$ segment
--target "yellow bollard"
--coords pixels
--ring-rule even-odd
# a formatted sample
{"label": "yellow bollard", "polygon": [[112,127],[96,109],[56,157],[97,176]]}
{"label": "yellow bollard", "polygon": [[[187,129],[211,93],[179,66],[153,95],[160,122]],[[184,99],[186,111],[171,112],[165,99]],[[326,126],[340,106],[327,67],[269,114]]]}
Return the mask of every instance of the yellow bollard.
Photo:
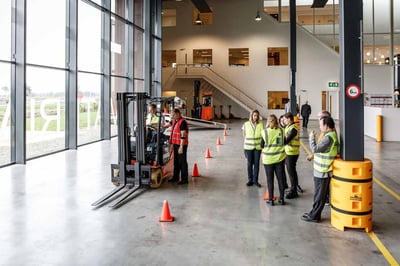
{"label": "yellow bollard", "polygon": [[361,162],[357,161],[345,161],[341,159],[335,159],[333,163],[333,176],[331,180],[331,225],[343,232],[345,227],[356,228],[364,228],[366,232],[372,232],[372,163],[368,158]]}
{"label": "yellow bollard", "polygon": [[382,133],[383,125],[382,123],[383,119],[382,115],[377,115],[376,118],[376,131],[377,129],[376,136],[376,141],[378,142],[382,142]]}

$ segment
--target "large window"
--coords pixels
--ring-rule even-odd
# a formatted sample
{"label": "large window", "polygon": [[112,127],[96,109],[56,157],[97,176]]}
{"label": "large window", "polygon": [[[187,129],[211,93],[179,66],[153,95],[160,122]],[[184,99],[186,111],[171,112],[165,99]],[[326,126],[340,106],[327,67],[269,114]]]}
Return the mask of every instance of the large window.
{"label": "large window", "polygon": [[212,49],[194,49],[193,52],[193,64],[196,66],[212,66]]}
{"label": "large window", "polygon": [[176,60],[176,50],[163,50],[162,53],[162,67],[174,67],[177,61]]}
{"label": "large window", "polygon": [[79,2],[78,23],[78,70],[99,73],[101,72],[101,11],[89,5],[82,1]]}
{"label": "large window", "polygon": [[[66,108],[65,101],[65,68],[66,5],[65,1],[39,0],[27,1],[26,32],[26,61],[28,65],[26,69],[26,83],[25,87],[26,97],[26,155],[28,159],[43,155],[49,153],[65,149],[65,112]],[[44,16],[43,15],[43,10],[53,10]],[[46,30],[42,30],[45,24]]]}
{"label": "large window", "polygon": [[0,165],[7,164],[11,162],[11,137],[10,112],[11,108],[10,95],[10,90],[11,86],[10,81],[10,64],[2,63],[0,61]]}
{"label": "large window", "polygon": [[78,145],[96,141],[100,139],[101,108],[100,107],[101,75],[83,73],[79,73],[78,78]]}
{"label": "large window", "polygon": [[139,79],[143,79],[144,77],[144,63],[143,44],[143,35],[144,35],[143,31],[139,30],[140,29],[135,29],[134,32],[135,36],[134,51],[135,55],[134,60],[134,69],[135,69],[134,73],[134,77]]}
{"label": "large window", "polygon": [[27,134],[26,138],[27,148],[27,158],[33,158],[45,154],[65,149],[65,71],[34,67],[27,67],[26,74],[26,128]]}
{"label": "large window", "polygon": [[10,60],[11,56],[11,0],[2,0],[0,3],[0,40],[1,38],[0,45],[0,60]]}
{"label": "large window", "polygon": [[268,109],[284,109],[285,107],[285,105],[288,101],[289,100],[288,95],[288,91],[268,91],[267,99],[268,105]]}
{"label": "large window", "polygon": [[123,21],[116,17],[112,16],[111,19],[112,23],[111,32],[111,74],[115,75],[124,76],[127,74],[125,69],[126,63],[125,48],[126,50],[125,44],[125,40],[127,39],[125,35],[127,24]]}
{"label": "large window", "polygon": [[249,66],[249,48],[229,48],[229,66]]}
{"label": "large window", "polygon": [[[32,0],[27,2],[27,31],[26,56],[27,63],[65,68],[65,36],[66,6],[65,1],[43,0]],[[43,14],[43,10],[51,10],[51,12],[47,12],[45,17]]]}
{"label": "large window", "polygon": [[268,66],[277,65],[288,65],[288,47],[269,47],[267,52],[268,56],[267,64]]}

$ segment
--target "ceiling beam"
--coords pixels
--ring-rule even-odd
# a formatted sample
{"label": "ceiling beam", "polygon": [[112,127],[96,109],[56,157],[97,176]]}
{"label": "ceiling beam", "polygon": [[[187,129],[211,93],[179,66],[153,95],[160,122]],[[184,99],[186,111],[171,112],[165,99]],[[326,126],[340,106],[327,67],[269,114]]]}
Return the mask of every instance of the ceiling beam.
{"label": "ceiling beam", "polygon": [[325,7],[326,4],[328,0],[314,0],[312,6],[311,4],[311,8],[321,8]]}
{"label": "ceiling beam", "polygon": [[212,12],[207,2],[205,1],[207,0],[191,0],[194,5],[199,11],[201,13],[210,13]]}

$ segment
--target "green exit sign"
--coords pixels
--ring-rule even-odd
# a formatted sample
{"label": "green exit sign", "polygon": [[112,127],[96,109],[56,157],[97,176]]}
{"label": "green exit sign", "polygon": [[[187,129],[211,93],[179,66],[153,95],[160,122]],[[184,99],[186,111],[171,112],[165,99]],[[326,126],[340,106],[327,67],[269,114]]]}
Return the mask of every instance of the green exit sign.
{"label": "green exit sign", "polygon": [[339,83],[337,82],[328,82],[328,87],[339,87]]}

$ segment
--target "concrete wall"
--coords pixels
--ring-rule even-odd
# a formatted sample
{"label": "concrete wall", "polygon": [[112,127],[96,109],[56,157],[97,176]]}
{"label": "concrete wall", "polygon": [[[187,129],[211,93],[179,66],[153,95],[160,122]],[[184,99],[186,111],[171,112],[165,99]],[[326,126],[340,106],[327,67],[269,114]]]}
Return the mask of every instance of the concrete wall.
{"label": "concrete wall", "polygon": [[[277,22],[267,15],[262,14],[262,21],[256,22],[254,18],[257,10],[257,3],[252,1],[232,0],[227,1],[217,0],[207,0],[213,10],[213,25],[192,26],[192,13],[193,5],[189,2],[164,1],[164,8],[170,6],[177,9],[177,27],[163,27],[163,50],[177,50],[177,63],[184,63],[185,54],[187,54],[188,63],[192,63],[192,49],[213,49],[213,70],[223,76],[249,95],[258,100],[261,105],[267,107],[267,91],[281,91],[290,89],[290,66],[267,66],[267,47],[289,47],[289,24]],[[297,97],[301,99],[300,105],[307,99],[312,108],[311,119],[316,119],[318,111],[322,109],[322,91],[329,90],[328,81],[339,81],[340,59],[338,54],[317,40],[310,34],[298,26],[297,37]],[[390,67],[374,66],[365,66],[364,92],[392,93],[392,71]],[[249,55],[250,65],[246,67],[228,67],[228,48],[249,48]],[[335,119],[339,119],[339,89],[331,89],[328,94],[332,97],[332,114]],[[267,110],[268,113],[282,114],[284,110]],[[193,91],[193,85],[185,87],[179,89]]]}

